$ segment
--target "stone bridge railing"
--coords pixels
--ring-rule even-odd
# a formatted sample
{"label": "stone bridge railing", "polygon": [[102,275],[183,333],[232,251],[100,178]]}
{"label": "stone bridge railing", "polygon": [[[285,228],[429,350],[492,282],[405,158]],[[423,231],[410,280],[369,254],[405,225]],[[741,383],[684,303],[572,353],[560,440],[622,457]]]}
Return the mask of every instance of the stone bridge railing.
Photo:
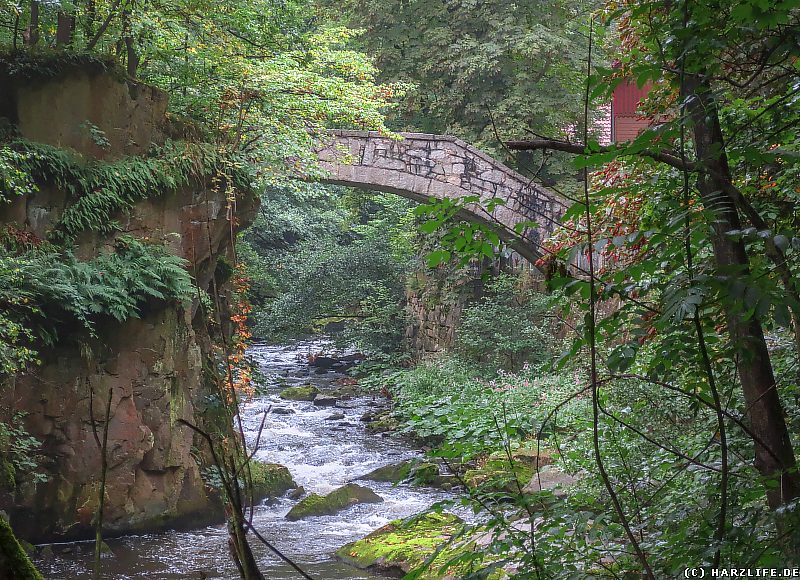
{"label": "stone bridge railing", "polygon": [[[393,139],[375,132],[332,130],[321,138],[317,151],[321,168],[328,173],[321,181],[372,190],[394,193],[418,202],[427,202],[430,198],[454,200],[473,195],[479,196],[482,203],[466,205],[462,218],[500,226],[501,237],[522,256],[532,262],[540,257],[540,243],[554,232],[567,205],[560,196],[524,177],[483,152],[454,137],[430,134],[400,133],[402,139]],[[525,227],[521,238],[514,235],[517,223],[534,221],[539,227]],[[496,205],[492,212],[487,211],[484,203],[493,198],[500,198],[505,203]]]}

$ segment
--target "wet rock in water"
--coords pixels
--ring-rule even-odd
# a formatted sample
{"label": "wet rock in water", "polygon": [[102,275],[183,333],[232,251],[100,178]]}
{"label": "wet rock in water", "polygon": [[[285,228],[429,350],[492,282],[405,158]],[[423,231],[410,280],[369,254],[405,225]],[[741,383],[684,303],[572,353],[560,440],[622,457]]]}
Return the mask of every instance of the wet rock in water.
{"label": "wet rock in water", "polygon": [[293,490],[288,494],[288,497],[293,500],[298,500],[305,496],[307,492],[303,486],[300,486]]}
{"label": "wet rock in water", "polygon": [[273,407],[271,411],[272,414],[281,415],[290,415],[295,413],[296,412],[292,409],[287,407]]}
{"label": "wet rock in water", "polygon": [[350,483],[324,496],[313,493],[302,500],[291,509],[285,517],[289,522],[310,517],[326,515],[333,515],[353,505],[361,503],[380,503],[385,501],[369,488]]}
{"label": "wet rock in water", "polygon": [[367,411],[360,417],[360,421],[363,422],[369,422],[374,421],[379,412],[377,411]]}
{"label": "wet rock in water", "polygon": [[34,556],[36,549],[34,545],[22,539],[16,538],[20,546],[29,556]]}
{"label": "wet rock in water", "polygon": [[378,410],[365,412],[359,420],[366,423],[366,430],[371,433],[377,434],[396,430],[399,426],[399,422],[391,415],[391,411],[387,409],[382,409]]}
{"label": "wet rock in water", "polygon": [[41,550],[39,557],[42,561],[47,562],[51,561],[54,557],[53,549],[51,545],[45,545]]}
{"label": "wet rock in water", "polygon": [[287,491],[298,487],[294,481],[289,471],[285,466],[278,464],[255,461],[250,461],[250,470],[253,486],[254,499],[257,501],[268,499],[276,498],[282,495]]}
{"label": "wet rock in water", "polygon": [[399,483],[406,480],[411,476],[412,470],[420,461],[419,459],[410,459],[403,461],[394,463],[380,467],[356,479],[363,480],[382,482]]}
{"label": "wet rock in water", "polygon": [[327,422],[328,421],[340,420],[345,418],[345,414],[343,413],[334,413],[324,418]]}
{"label": "wet rock in water", "polygon": [[410,473],[410,478],[412,482],[418,485],[430,486],[434,487],[438,486],[442,483],[443,477],[440,473],[439,465],[430,462],[426,462],[415,466]]}
{"label": "wet rock in water", "polygon": [[282,399],[300,401],[313,401],[320,392],[316,386],[310,384],[296,387],[289,387],[281,391],[280,396]]}
{"label": "wet rock in water", "polygon": [[325,356],[319,355],[312,358],[309,362],[309,366],[314,367],[324,372],[332,370],[343,372],[351,368],[360,362],[365,358],[363,354],[357,353],[356,354],[337,356]]}
{"label": "wet rock in water", "polygon": [[335,389],[331,394],[335,396],[341,400],[344,399],[351,399],[359,395],[360,393],[359,387],[355,384],[345,384]]}
{"label": "wet rock in water", "polygon": [[322,395],[318,394],[313,400],[313,404],[316,406],[327,407],[335,406],[337,401],[336,397],[326,395]]}
{"label": "wet rock in water", "polygon": [[324,356],[320,355],[312,358],[309,362],[309,366],[318,368],[326,371],[332,368],[337,361],[337,359],[328,356]]}
{"label": "wet rock in water", "polygon": [[[336,557],[345,563],[360,569],[369,570],[396,576],[403,575],[420,566],[454,535],[460,531],[463,521],[453,514],[426,513],[404,520],[396,520],[373,532],[364,538],[348,544],[336,551]],[[455,555],[457,551],[464,547],[443,547],[421,578],[436,578],[449,577],[448,571],[440,570],[441,566]]]}
{"label": "wet rock in water", "polygon": [[105,541],[101,541],[100,548],[101,558],[111,558],[116,557],[112,550]]}
{"label": "wet rock in water", "polygon": [[385,418],[370,422],[366,426],[366,430],[371,433],[379,433],[384,434],[396,430],[399,426],[399,422],[393,418],[388,416]]}

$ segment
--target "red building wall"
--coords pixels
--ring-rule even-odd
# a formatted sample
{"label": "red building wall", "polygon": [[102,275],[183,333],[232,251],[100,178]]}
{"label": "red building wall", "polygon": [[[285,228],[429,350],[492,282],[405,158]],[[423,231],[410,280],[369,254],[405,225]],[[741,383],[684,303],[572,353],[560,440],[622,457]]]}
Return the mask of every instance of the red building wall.
{"label": "red building wall", "polygon": [[617,142],[630,141],[650,125],[651,119],[637,113],[640,101],[647,95],[651,87],[649,83],[640,89],[635,82],[626,81],[619,84],[615,89],[612,96],[611,113],[611,127],[612,141]]}

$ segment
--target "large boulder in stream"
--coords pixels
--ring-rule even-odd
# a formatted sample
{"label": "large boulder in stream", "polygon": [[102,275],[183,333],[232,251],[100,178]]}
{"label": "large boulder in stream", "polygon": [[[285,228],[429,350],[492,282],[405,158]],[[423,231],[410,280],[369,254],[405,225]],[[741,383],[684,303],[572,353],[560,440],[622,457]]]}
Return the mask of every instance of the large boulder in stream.
{"label": "large boulder in stream", "polygon": [[369,488],[350,483],[324,496],[312,493],[297,504],[285,516],[287,520],[294,521],[310,517],[336,514],[346,508],[359,503],[380,503],[385,501]]}
{"label": "large boulder in stream", "polygon": [[318,394],[313,400],[313,405],[321,407],[330,407],[335,406],[337,402],[337,398],[332,396]]}
{"label": "large boulder in stream", "polygon": [[316,386],[309,384],[301,386],[284,388],[280,393],[280,397],[285,400],[304,401],[313,401],[321,391]]}
{"label": "large boulder in stream", "polygon": [[441,474],[439,466],[435,463],[423,461],[417,458],[413,458],[380,467],[358,478],[360,480],[395,483],[406,482],[417,485],[450,489],[457,484],[455,476]]}
{"label": "large boulder in stream", "polygon": [[369,570],[393,576],[402,576],[419,567],[438,550],[441,550],[428,569],[419,578],[439,579],[450,577],[447,570],[441,570],[442,565],[453,557],[456,550],[463,549],[463,546],[445,546],[453,536],[461,530],[463,521],[455,515],[443,513],[424,513],[405,520],[395,520],[359,540],[345,545],[336,552],[336,557],[345,563],[360,569]]}
{"label": "large boulder in stream", "polygon": [[419,463],[419,459],[411,459],[382,466],[358,478],[360,480],[364,480],[380,482],[399,483],[409,479],[413,468]]}
{"label": "large boulder in stream", "polygon": [[253,485],[253,490],[254,500],[259,501],[265,499],[273,499],[278,497],[290,490],[298,487],[294,481],[288,469],[284,466],[279,464],[256,461],[251,461],[249,466]]}

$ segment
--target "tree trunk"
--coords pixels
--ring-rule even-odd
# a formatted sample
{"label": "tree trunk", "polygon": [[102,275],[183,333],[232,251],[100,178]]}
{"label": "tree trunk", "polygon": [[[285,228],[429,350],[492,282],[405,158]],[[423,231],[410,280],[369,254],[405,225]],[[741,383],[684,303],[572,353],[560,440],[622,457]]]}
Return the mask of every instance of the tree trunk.
{"label": "tree trunk", "polygon": [[[758,439],[755,443],[755,466],[761,475],[774,484],[765,486],[768,505],[774,510],[800,496],[800,483],[796,469],[796,461],[786,424],[761,323],[755,316],[745,320],[742,312],[729,304],[723,305],[730,339],[737,351],[736,362],[752,431]],[[684,96],[692,123],[693,140],[698,160],[699,176],[698,187],[704,206],[715,213],[712,242],[716,265],[725,275],[745,277],[749,270],[749,261],[744,243],[726,234],[730,231],[741,229],[735,201],[729,193],[731,178],[716,106],[710,86],[697,76],[690,76],[686,79]]]}
{"label": "tree trunk", "polygon": [[62,46],[69,45],[72,41],[75,20],[73,16],[65,12],[60,10],[57,15],[56,46]]}
{"label": "tree trunk", "polygon": [[132,78],[136,77],[139,61],[139,57],[136,51],[130,20],[130,10],[126,9],[122,14],[123,26],[124,43],[126,50],[126,68],[128,76]]}
{"label": "tree trunk", "polygon": [[26,37],[26,42],[29,46],[33,46],[37,44],[39,39],[39,4],[38,0],[32,0],[30,4],[30,15],[29,24],[25,35]]}

